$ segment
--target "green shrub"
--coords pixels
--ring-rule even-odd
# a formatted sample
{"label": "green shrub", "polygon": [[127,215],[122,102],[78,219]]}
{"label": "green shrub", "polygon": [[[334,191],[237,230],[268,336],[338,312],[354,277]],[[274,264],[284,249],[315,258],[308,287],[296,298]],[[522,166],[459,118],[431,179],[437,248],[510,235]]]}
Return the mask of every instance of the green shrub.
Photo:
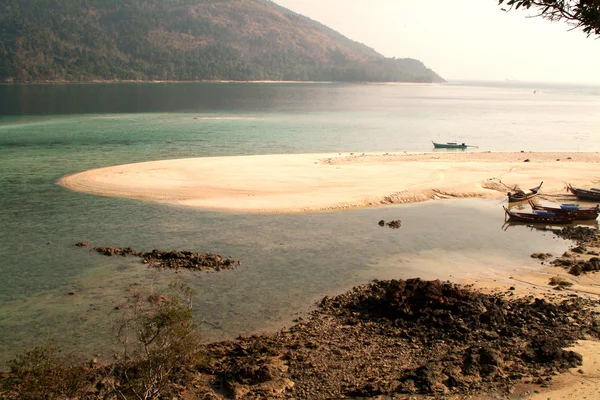
{"label": "green shrub", "polygon": [[115,337],[122,347],[122,355],[116,364],[112,373],[114,380],[114,390],[124,399],[150,399],[169,395],[174,382],[182,380],[192,368],[207,361],[202,349],[201,338],[196,326],[192,320],[192,299],[196,292],[185,284],[173,283],[165,293],[158,293],[135,291],[121,317],[114,326]]}
{"label": "green shrub", "polygon": [[71,398],[81,396],[88,381],[89,375],[89,369],[84,365],[73,362],[73,357],[62,355],[60,349],[52,343],[25,351],[9,362],[10,372],[4,380],[0,397],[8,399],[44,399]]}

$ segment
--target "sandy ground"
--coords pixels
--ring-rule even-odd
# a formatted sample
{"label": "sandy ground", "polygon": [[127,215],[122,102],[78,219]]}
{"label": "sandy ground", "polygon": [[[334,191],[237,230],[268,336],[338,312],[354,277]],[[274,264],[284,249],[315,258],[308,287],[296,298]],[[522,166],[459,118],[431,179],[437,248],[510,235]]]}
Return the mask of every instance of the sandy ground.
{"label": "sandy ground", "polygon": [[[517,185],[523,189],[534,187],[544,180],[540,195],[565,194],[566,181],[577,187],[600,187],[600,153],[506,153],[474,152],[435,152],[431,153],[367,154],[318,154],[223,157],[169,160],[115,166],[91,170],[62,177],[58,183],[73,190],[101,195],[135,198],[214,210],[271,213],[317,212],[415,202],[454,197],[506,198],[506,192]],[[520,385],[514,398],[547,399],[600,399],[600,342],[582,341],[573,349],[584,355],[584,365],[554,379],[548,389],[541,388],[537,385]],[[514,295],[530,295],[554,298],[558,294],[548,283],[550,277],[558,275],[575,283],[567,292],[597,298],[600,294],[600,280],[595,275],[574,277],[559,268],[547,266],[540,269],[519,268],[512,276],[475,279],[459,279],[459,283],[470,284],[484,290],[505,290],[512,285]]]}
{"label": "sandy ground", "polygon": [[507,191],[518,185],[523,189],[534,187],[544,180],[540,194],[565,193],[565,181],[579,187],[600,186],[600,153],[510,153],[436,152],[416,154],[318,154],[221,157],[169,160],[115,166],[86,171],[61,178],[58,183],[73,190],[109,196],[129,197],[222,211],[279,213],[326,211],[414,202],[452,197],[505,198]]}
{"label": "sandy ground", "polygon": [[[585,274],[578,276],[569,275],[567,271],[544,262],[545,266],[538,269],[529,267],[515,268],[515,273],[510,276],[496,276],[492,278],[468,279],[458,279],[461,284],[470,284],[483,292],[500,292],[511,293],[515,296],[525,296],[542,297],[550,301],[562,301],[566,297],[574,294],[597,300],[600,299],[600,276],[596,274]],[[513,394],[508,398],[538,400],[600,399],[600,342],[593,340],[581,340],[574,347],[567,349],[577,352],[583,356],[583,365],[553,378],[546,389],[536,384],[531,384],[524,383],[516,386]],[[548,283],[551,277],[559,277],[571,282],[574,286],[558,291]],[[600,251],[600,248],[588,247],[588,250]],[[586,254],[582,259],[590,259]],[[596,311],[600,311],[599,305]],[[486,397],[477,397],[482,399]]]}

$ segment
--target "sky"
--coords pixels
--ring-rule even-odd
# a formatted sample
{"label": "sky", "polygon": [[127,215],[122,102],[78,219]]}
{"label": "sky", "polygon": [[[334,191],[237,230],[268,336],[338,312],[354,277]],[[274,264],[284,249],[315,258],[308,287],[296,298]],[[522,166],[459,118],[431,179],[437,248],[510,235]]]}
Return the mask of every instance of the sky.
{"label": "sky", "polygon": [[414,58],[421,61],[448,81],[479,80],[515,80],[533,82],[581,83],[600,83],[600,39],[590,37],[562,22],[552,22],[539,18],[527,18],[534,12],[518,10],[504,12],[495,0],[272,0],[278,4],[330,27],[349,38],[367,45],[387,57]]}

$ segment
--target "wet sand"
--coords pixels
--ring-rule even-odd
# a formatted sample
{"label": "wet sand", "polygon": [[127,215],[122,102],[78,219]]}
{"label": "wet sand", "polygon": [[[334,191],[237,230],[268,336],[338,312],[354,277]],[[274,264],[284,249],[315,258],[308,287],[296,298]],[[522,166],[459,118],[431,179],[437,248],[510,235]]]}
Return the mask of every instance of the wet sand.
{"label": "wet sand", "polygon": [[565,193],[565,181],[577,186],[589,187],[600,182],[600,153],[503,153],[435,152],[431,153],[369,154],[316,154],[216,157],[157,161],[100,168],[65,176],[57,183],[73,190],[108,196],[136,198],[213,210],[260,213],[289,213],[327,211],[416,202],[454,197],[505,198],[506,192],[517,185],[525,190],[545,181],[540,193],[547,194]]}

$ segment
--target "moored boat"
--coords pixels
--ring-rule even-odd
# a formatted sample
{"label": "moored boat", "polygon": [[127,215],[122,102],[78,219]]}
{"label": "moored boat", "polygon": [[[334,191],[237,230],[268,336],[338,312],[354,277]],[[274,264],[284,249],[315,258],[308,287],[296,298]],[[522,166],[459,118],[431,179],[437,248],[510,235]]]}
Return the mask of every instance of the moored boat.
{"label": "moored boat", "polygon": [[545,206],[537,204],[530,200],[529,202],[533,210],[538,210],[554,212],[557,215],[569,215],[573,216],[577,220],[595,220],[600,213],[600,205],[593,207],[581,207],[576,204],[562,204],[559,206]]}
{"label": "moored boat", "polygon": [[551,211],[539,210],[532,213],[518,212],[509,210],[506,206],[503,206],[505,213],[509,220],[537,223],[567,224],[571,223],[575,220],[574,216],[562,214],[557,214]]}
{"label": "moored boat", "polygon": [[529,189],[529,193],[522,190],[516,190],[512,192],[507,193],[509,203],[510,202],[516,202],[521,201],[528,200],[536,196],[538,193],[543,183],[543,181],[541,181],[540,185],[537,187]]}
{"label": "moored boat", "polygon": [[600,190],[595,189],[597,190],[591,189],[592,190],[577,188],[575,188],[569,184],[567,184],[567,187],[569,191],[580,199],[584,199],[598,201],[600,202]]}
{"label": "moored boat", "polygon": [[437,143],[432,141],[434,148],[438,148],[457,149],[465,149],[468,147],[477,147],[475,146],[470,146],[464,143],[451,142],[443,143]]}

